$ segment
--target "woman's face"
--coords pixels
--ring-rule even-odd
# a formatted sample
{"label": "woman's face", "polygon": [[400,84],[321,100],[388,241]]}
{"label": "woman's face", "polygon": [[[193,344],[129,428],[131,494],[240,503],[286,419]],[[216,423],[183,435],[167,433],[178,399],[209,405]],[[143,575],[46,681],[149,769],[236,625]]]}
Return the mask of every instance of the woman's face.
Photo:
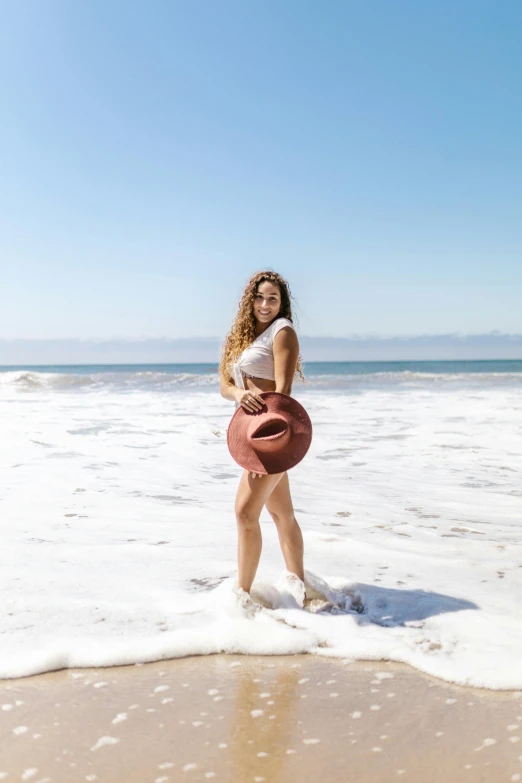
{"label": "woman's face", "polygon": [[255,296],[253,308],[255,317],[258,322],[263,325],[269,324],[279,313],[281,305],[281,293],[278,285],[268,281],[264,281],[258,285],[257,292]]}

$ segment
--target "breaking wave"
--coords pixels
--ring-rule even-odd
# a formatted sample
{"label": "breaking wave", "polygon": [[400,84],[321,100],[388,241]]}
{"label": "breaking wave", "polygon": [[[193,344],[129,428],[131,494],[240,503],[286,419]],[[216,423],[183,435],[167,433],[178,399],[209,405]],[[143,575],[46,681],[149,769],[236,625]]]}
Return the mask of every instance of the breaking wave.
{"label": "breaking wave", "polygon": [[[0,370],[0,389],[3,393],[55,391],[112,391],[129,392],[142,390],[166,392],[180,390],[188,387],[195,390],[217,390],[220,381],[215,367],[206,372],[169,370],[117,370],[113,369],[89,371],[87,366],[72,372],[25,370]],[[521,386],[522,382],[522,372],[435,372],[411,370],[355,372],[350,368],[342,373],[337,365],[335,373],[319,372],[305,368],[306,382],[304,386],[297,379],[293,388],[297,392],[319,390],[340,392],[395,387],[409,388],[419,386],[432,388],[439,386],[444,388],[461,386],[470,387]]]}

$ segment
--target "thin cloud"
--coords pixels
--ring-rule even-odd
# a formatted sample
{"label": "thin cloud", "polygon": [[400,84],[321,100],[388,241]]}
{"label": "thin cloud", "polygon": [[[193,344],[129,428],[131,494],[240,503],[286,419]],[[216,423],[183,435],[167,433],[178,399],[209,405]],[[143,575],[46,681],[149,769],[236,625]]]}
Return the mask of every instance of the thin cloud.
{"label": "thin cloud", "polygon": [[[449,334],[387,337],[356,335],[345,337],[322,337],[300,336],[301,353],[306,361],[377,361],[495,359],[522,359],[522,334],[507,334],[494,331],[488,333],[471,335]],[[0,365],[7,365],[179,363],[205,363],[218,361],[222,340],[214,337],[174,339],[165,338],[149,339],[66,339],[44,340],[30,339],[0,340]]]}

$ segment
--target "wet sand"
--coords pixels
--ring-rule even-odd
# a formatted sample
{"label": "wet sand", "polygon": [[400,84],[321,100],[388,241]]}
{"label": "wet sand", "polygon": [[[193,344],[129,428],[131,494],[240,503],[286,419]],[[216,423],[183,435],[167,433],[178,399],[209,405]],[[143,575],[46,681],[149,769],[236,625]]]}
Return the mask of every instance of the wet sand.
{"label": "wet sand", "polygon": [[84,780],[105,783],[164,783],[207,781],[230,783],[294,783],[300,781],[339,783],[384,783],[388,781],[439,783],[522,781],[522,692],[498,692],[454,686],[394,663],[352,663],[309,656],[278,657],[210,656],[119,668],[65,671],[0,683],[0,780],[36,783],[76,783]]}

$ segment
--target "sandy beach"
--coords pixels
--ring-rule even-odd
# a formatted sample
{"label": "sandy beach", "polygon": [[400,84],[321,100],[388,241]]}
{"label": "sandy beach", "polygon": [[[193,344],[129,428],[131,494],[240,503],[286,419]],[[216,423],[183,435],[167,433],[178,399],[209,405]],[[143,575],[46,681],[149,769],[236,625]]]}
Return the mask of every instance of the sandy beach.
{"label": "sandy beach", "polygon": [[83,780],[104,783],[170,783],[214,780],[229,783],[279,783],[326,780],[332,783],[384,783],[390,781],[444,783],[522,781],[522,692],[467,688],[449,684],[397,663],[346,662],[307,656],[263,657],[218,655],[107,669],[71,670],[0,682],[0,780],[39,783],[78,783]]}
{"label": "sandy beach", "polygon": [[[274,522],[262,513],[263,553],[252,595],[261,607],[253,616],[240,607],[233,593],[237,536],[232,504],[238,479],[225,443],[230,410],[206,376],[140,372],[98,373],[5,373],[0,396],[10,412],[3,421],[0,468],[5,478],[2,493],[0,584],[4,605],[0,625],[0,783],[175,783],[179,781],[377,783],[399,780],[414,783],[497,783],[522,781],[522,668],[520,494],[519,380],[511,375],[349,376],[313,377],[302,398],[316,428],[309,456],[292,471],[292,493],[304,536],[308,579],[323,580],[323,594],[341,612],[310,613],[299,608],[281,579],[282,559]],[[363,613],[346,600],[358,594]]]}
{"label": "sandy beach", "polygon": [[522,179],[521,2],[299,2],[8,0],[1,4],[1,122],[0,510],[0,783],[467,783],[522,783],[522,361],[520,192]]}

